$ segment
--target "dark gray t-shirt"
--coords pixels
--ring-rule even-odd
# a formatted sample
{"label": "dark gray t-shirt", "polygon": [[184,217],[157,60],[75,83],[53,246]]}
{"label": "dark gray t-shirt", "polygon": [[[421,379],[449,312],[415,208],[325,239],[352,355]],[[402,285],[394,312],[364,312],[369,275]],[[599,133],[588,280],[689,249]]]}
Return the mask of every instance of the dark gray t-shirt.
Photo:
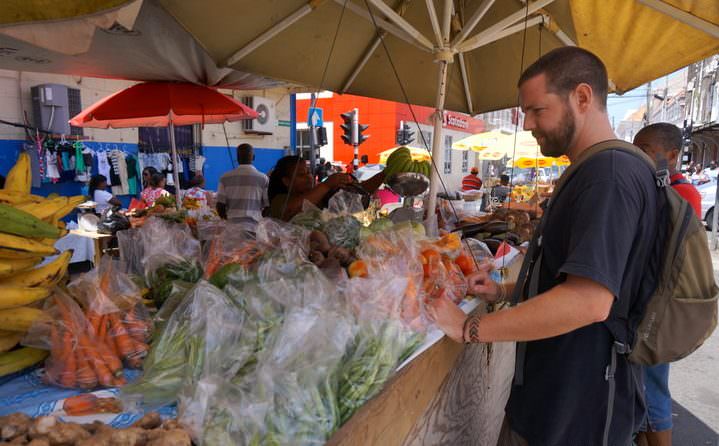
{"label": "dark gray t-shirt", "polygon": [[[604,376],[614,339],[607,326],[627,327],[629,310],[654,290],[656,273],[645,274],[653,260],[657,234],[657,193],[653,173],[648,164],[634,155],[613,150],[600,153],[585,161],[551,205],[543,233],[543,261],[541,267],[539,293],[543,292],[563,282],[568,274],[590,279],[608,288],[616,298],[612,310],[611,322],[596,323],[560,336],[527,343],[523,385],[513,387],[506,411],[512,429],[526,438],[531,446],[598,446],[602,444],[609,388]],[[641,393],[641,373],[621,355],[616,372],[616,395],[608,445],[619,446],[631,445],[631,434],[636,431],[644,415]]]}

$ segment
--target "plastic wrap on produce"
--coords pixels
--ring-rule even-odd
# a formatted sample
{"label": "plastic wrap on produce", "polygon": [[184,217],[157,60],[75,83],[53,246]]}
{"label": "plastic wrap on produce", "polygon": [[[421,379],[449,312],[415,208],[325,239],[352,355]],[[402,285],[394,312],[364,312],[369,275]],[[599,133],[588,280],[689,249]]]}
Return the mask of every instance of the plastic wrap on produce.
{"label": "plastic wrap on produce", "polygon": [[[245,230],[243,225],[227,224],[222,231],[217,234],[206,244],[203,255],[205,268],[205,278],[209,279],[215,274],[221,271],[236,269],[238,267],[249,268],[271,247],[261,242],[257,241],[254,234]],[[237,265],[235,268],[229,265]]]}
{"label": "plastic wrap on produce", "polygon": [[109,256],[103,256],[98,266],[94,269],[75,278],[67,287],[73,296],[81,302],[83,306],[99,314],[108,314],[123,309],[129,309],[140,303],[142,298],[140,288],[125,271],[122,263]]}
{"label": "plastic wrap on produce", "polygon": [[143,374],[139,379],[123,389],[123,399],[129,403],[140,401],[147,405],[157,407],[172,403],[183,389],[193,389],[201,377],[210,372],[229,379],[236,373],[235,364],[227,359],[234,357],[240,341],[245,314],[239,306],[220,290],[206,282],[200,281],[179,305],[156,338],[145,361]]}
{"label": "plastic wrap on produce", "polygon": [[329,199],[326,212],[336,215],[350,215],[360,213],[365,210],[362,201],[362,196],[356,193],[349,192],[345,190],[340,190]]}
{"label": "plastic wrap on produce", "polygon": [[[22,342],[23,345],[47,350],[51,353],[45,363],[44,380],[48,383],[66,388],[93,389],[99,387],[114,387],[126,384],[122,375],[123,364],[114,350],[115,342],[125,344],[130,350],[138,346],[126,332],[121,333],[113,332],[104,335],[100,331],[99,322],[87,316],[71,295],[57,287],[51,297],[46,300],[43,310],[47,316],[34,322]],[[132,352],[138,355],[145,352]]]}
{"label": "plastic wrap on produce", "polygon": [[125,230],[119,231],[116,234],[118,240],[120,259],[126,266],[128,273],[138,276],[143,276],[144,272],[144,267],[142,261],[145,256],[144,249],[144,245],[141,240],[140,228],[133,228]]}
{"label": "plastic wrap on produce", "polygon": [[200,242],[193,235],[189,227],[183,223],[175,223],[151,216],[139,231],[140,241],[144,247],[143,267],[146,278],[155,269],[165,263],[163,258],[199,261],[200,257]]}

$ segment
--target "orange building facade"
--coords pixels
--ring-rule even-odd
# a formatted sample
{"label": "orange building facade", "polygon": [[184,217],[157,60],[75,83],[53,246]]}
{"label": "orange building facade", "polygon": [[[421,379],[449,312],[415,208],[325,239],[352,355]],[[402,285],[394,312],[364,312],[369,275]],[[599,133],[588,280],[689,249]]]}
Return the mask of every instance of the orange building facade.
{"label": "orange building facade", "polygon": [[[353,147],[344,143],[341,137],[343,132],[340,126],[343,122],[340,115],[355,108],[359,109],[359,122],[370,127],[363,133],[372,136],[359,146],[359,154],[368,156],[370,163],[378,163],[380,152],[397,146],[396,135],[401,121],[407,122],[415,133],[415,140],[411,145],[417,147],[424,147],[420,131],[424,133],[427,145],[431,148],[432,116],[434,109],[421,106],[410,107],[406,104],[383,100],[346,94],[344,95],[322,92],[315,106],[323,110],[323,119],[328,135],[328,144],[321,149],[321,156],[330,161],[351,163],[353,156]],[[446,136],[451,136],[453,141],[485,130],[485,122],[461,113],[445,112],[443,129]],[[310,104],[309,95],[297,95],[297,118],[299,130],[305,128]],[[414,123],[415,116],[418,126]]]}

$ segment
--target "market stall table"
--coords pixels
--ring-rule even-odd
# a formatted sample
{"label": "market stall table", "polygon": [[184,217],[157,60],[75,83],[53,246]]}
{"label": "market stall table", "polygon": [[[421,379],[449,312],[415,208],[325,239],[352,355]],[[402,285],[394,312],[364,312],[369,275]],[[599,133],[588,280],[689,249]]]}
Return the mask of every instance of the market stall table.
{"label": "market stall table", "polygon": [[114,236],[110,234],[104,234],[97,232],[90,232],[79,228],[77,229],[71,229],[69,234],[76,236],[91,239],[94,247],[93,264],[98,266],[104,250],[108,245],[110,241]]}

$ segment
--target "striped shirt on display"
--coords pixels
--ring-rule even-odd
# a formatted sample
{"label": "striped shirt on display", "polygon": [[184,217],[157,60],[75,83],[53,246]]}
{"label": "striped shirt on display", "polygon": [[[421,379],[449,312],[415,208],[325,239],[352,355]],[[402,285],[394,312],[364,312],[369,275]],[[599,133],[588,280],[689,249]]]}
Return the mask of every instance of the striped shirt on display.
{"label": "striped shirt on display", "polygon": [[268,205],[267,190],[269,182],[268,177],[251,165],[241,165],[237,168],[224,174],[220,179],[217,195],[217,202],[225,204],[227,209],[227,218],[231,221],[241,221],[250,219],[258,222],[262,217],[262,209]]}

